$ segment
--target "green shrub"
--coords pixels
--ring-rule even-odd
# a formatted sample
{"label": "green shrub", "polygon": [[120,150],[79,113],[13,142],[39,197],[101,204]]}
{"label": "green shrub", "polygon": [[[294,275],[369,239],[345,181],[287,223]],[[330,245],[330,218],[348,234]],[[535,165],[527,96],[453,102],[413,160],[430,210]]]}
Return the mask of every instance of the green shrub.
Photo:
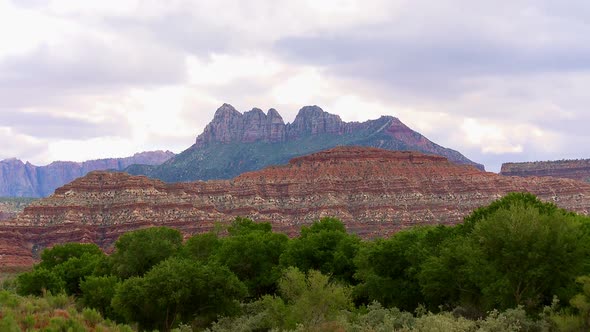
{"label": "green shrub", "polygon": [[23,273],[17,277],[17,292],[22,295],[32,295],[41,296],[46,291],[54,293],[58,293],[64,289],[64,282],[53,272],[43,267],[39,267],[30,272]]}

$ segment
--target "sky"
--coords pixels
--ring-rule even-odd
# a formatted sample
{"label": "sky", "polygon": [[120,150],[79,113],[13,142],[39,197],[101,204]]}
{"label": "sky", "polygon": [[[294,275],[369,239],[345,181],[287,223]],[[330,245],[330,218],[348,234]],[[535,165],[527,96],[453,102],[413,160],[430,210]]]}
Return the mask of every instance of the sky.
{"label": "sky", "polygon": [[559,1],[385,0],[287,0],[144,1],[122,0],[80,1],[0,0],[0,159],[15,157],[41,166],[56,160],[83,160],[131,155],[135,152],[160,149],[179,152],[189,147],[224,102],[243,112],[255,108],[276,108],[286,122],[292,122],[301,106],[317,105],[347,121],[363,121],[390,114],[436,143],[459,151],[472,160],[484,164],[487,170],[497,172],[502,162],[590,158],[590,112],[586,109],[590,102],[590,1],[580,0]]}

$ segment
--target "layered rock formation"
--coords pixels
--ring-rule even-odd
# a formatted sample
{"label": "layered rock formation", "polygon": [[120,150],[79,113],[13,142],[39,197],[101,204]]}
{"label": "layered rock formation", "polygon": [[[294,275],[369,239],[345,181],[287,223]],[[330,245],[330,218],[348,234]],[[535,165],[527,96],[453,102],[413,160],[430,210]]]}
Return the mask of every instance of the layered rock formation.
{"label": "layered rock formation", "polygon": [[29,198],[0,198],[0,220],[6,220],[14,218],[18,213],[22,212],[24,208],[35,199]]}
{"label": "layered rock formation", "polygon": [[160,166],[149,168],[130,168],[125,170],[131,174],[144,175],[170,182],[233,178],[241,173],[261,169],[268,166],[286,163],[292,158],[338,146],[369,146],[392,150],[411,150],[443,156],[456,163],[473,165],[483,170],[483,166],[472,162],[458,152],[436,144],[404,125],[399,119],[389,116],[360,123],[356,122],[346,123],[339,116],[325,112],[319,106],[306,106],[301,109],[293,122],[285,124],[282,118],[276,110],[270,109],[267,114],[256,108],[242,114],[228,104],[224,104],[216,112],[212,121],[206,127],[193,146]]}
{"label": "layered rock formation", "polygon": [[30,264],[40,249],[59,243],[72,241],[93,242],[108,250],[121,234],[135,229],[156,225],[165,225],[179,229],[187,235],[212,229],[215,222],[228,222],[237,216],[249,217],[259,221],[271,221],[275,229],[292,235],[297,233],[301,226],[325,216],[335,216],[344,221],[348,230],[368,238],[386,236],[408,226],[430,224],[455,224],[474,209],[487,204],[510,192],[530,192],[561,207],[587,214],[590,210],[590,184],[567,179],[507,177],[481,171],[472,166],[455,164],[440,156],[358,147],[340,147],[291,160],[289,164],[243,174],[231,180],[167,184],[147,177],[108,172],[93,172],[58,189],[53,196],[32,203],[17,218],[0,224],[0,266]]}
{"label": "layered rock formation", "polygon": [[96,170],[113,170],[120,171],[134,164],[159,165],[174,156],[173,152],[167,151],[141,152],[126,158],[119,158],[103,159],[81,162],[68,162],[60,161],[54,162],[46,166],[36,166],[29,163],[24,163],[17,159],[9,159],[0,161],[0,197],[44,197],[50,195],[56,188],[90,172]]}
{"label": "layered rock formation", "polygon": [[590,159],[582,159],[578,160],[541,161],[533,162],[505,163],[502,165],[500,174],[507,176],[518,176],[522,177],[539,176],[548,176],[552,177],[573,179],[581,181],[590,182]]}

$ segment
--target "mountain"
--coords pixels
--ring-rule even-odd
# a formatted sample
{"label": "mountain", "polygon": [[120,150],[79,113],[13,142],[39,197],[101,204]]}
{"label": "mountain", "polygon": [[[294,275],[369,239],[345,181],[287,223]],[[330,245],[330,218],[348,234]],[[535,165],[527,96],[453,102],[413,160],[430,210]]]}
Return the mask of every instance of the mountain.
{"label": "mountain", "polygon": [[244,172],[258,170],[268,166],[286,163],[292,158],[338,146],[364,146],[375,147],[391,150],[411,150],[443,156],[456,163],[472,165],[483,170],[483,166],[471,161],[456,151],[437,145],[418,133],[410,129],[395,117],[387,116],[361,123],[342,121],[338,115],[327,113],[317,106],[306,106],[301,109],[293,122],[285,124],[279,113],[273,108],[266,113],[256,108],[242,114],[228,104],[224,104],[216,112],[213,119],[206,127],[193,146],[159,166],[151,167],[142,167],[132,166],[125,170],[130,174],[147,176],[169,182],[232,178]]}
{"label": "mountain", "polygon": [[581,181],[590,182],[590,159],[581,159],[577,160],[542,161],[532,162],[508,163],[502,164],[500,175],[509,176],[518,176],[522,177],[541,176],[548,176],[560,178],[567,178]]}
{"label": "mountain", "polygon": [[151,165],[160,164],[174,156],[173,152],[167,151],[154,151],[138,153],[130,157],[122,158],[101,159],[82,162],[57,161],[45,166],[36,166],[29,163],[24,163],[17,159],[9,159],[0,161],[0,197],[44,197],[52,194],[55,189],[91,171],[98,170],[113,170],[120,171],[133,164],[147,164]]}
{"label": "mountain", "polygon": [[250,217],[257,221],[271,221],[274,229],[292,235],[296,234],[301,226],[325,216],[334,216],[342,219],[348,230],[367,238],[384,237],[406,227],[428,224],[455,224],[477,207],[484,206],[510,192],[531,192],[544,201],[550,201],[564,208],[586,214],[590,211],[590,184],[568,179],[508,177],[481,171],[470,165],[451,163],[444,157],[413,152],[403,152],[364,147],[339,147],[333,149],[293,159],[286,165],[269,167],[259,171],[245,173],[231,180],[218,180],[176,183],[167,183],[145,177],[113,172],[92,172],[56,190],[52,196],[33,202],[17,217],[9,221],[0,222],[0,266],[30,265],[41,249],[58,243],[71,242],[94,242],[108,251],[121,234],[135,229],[157,225],[164,225],[179,229],[186,235],[214,229],[217,222],[227,223],[237,216]]}

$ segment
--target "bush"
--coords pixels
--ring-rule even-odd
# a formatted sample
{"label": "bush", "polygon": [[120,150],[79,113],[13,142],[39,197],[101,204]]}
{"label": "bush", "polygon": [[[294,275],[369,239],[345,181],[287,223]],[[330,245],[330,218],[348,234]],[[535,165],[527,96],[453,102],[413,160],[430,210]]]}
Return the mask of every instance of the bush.
{"label": "bush", "polygon": [[41,296],[47,291],[54,293],[58,293],[63,291],[65,284],[55,273],[42,267],[39,267],[30,272],[23,273],[17,277],[17,292],[22,295],[32,295]]}

